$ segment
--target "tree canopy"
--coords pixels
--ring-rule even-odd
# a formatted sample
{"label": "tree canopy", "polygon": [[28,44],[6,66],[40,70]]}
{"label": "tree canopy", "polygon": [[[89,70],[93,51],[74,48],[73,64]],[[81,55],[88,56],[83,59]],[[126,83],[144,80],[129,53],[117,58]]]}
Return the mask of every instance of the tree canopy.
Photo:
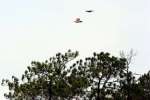
{"label": "tree canopy", "polygon": [[34,100],[38,97],[44,98],[47,100],[71,100],[75,98],[76,100],[80,99],[87,100],[140,100],[142,99],[147,100],[150,96],[150,72],[147,73],[136,79],[134,74],[128,70],[129,66],[129,59],[123,56],[119,57],[112,56],[109,52],[102,52],[98,53],[94,52],[92,57],[87,57],[84,59],[76,59],[79,55],[78,51],[73,52],[69,49],[66,53],[62,54],[63,53],[58,53],[54,56],[43,62],[37,61],[32,61],[30,66],[27,66],[27,69],[23,73],[21,78],[17,78],[16,76],[12,76],[12,79],[2,79],[2,86],[8,86],[9,92],[4,94],[5,97],[9,99],[21,100],[25,99],[26,100]]}

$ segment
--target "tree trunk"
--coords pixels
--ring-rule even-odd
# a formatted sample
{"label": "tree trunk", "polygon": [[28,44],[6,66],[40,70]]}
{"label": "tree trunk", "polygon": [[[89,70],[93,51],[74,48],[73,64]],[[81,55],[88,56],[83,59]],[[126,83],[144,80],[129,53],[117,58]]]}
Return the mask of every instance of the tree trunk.
{"label": "tree trunk", "polygon": [[101,100],[100,97],[100,83],[101,79],[100,78],[98,84],[97,95],[96,100]]}
{"label": "tree trunk", "polygon": [[52,93],[51,86],[51,82],[50,80],[48,91],[49,89],[49,100],[52,100]]}
{"label": "tree trunk", "polygon": [[127,97],[127,100],[132,100],[132,98],[129,94]]}
{"label": "tree trunk", "polygon": [[130,94],[130,86],[129,73],[129,64],[127,62],[127,100],[132,100],[132,98]]}
{"label": "tree trunk", "polygon": [[99,96],[97,96],[96,100],[101,100]]}

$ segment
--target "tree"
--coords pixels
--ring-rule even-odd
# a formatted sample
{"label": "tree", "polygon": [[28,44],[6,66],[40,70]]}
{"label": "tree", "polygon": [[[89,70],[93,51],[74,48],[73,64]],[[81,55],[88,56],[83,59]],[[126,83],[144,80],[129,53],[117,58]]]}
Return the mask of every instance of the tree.
{"label": "tree", "polygon": [[146,74],[142,75],[137,81],[134,75],[129,69],[129,65],[132,57],[132,53],[128,56],[123,55],[120,57],[111,56],[108,52],[93,53],[93,57],[86,57],[85,60],[80,59],[75,62],[71,62],[78,56],[78,52],[72,52],[70,50],[64,54],[58,53],[54,57],[50,57],[49,60],[45,60],[44,62],[34,61],[31,62],[31,66],[27,67],[22,76],[21,80],[13,75],[11,80],[5,79],[2,80],[2,85],[8,86],[9,92],[4,94],[5,97],[11,100],[24,100],[22,99],[29,100],[34,100],[38,96],[51,100],[71,100],[77,97],[80,97],[77,99],[90,100],[142,100],[140,99],[148,100],[150,96],[150,71]]}
{"label": "tree", "polygon": [[144,74],[140,77],[139,77],[138,81],[139,79],[139,83],[138,84],[142,90],[142,94],[144,94],[142,96],[144,100],[149,100],[150,96],[150,71],[147,72],[149,73]]}
{"label": "tree", "polygon": [[6,84],[7,85],[9,89],[9,93],[5,93],[4,95],[5,97],[10,99],[11,100],[17,96],[19,98],[17,94],[20,92],[19,85],[19,81],[17,77],[13,76],[12,75],[12,80],[11,81],[7,79],[5,81],[3,78],[1,85],[5,85]]}
{"label": "tree", "polygon": [[124,79],[120,81],[120,89],[121,87],[120,93],[121,91],[125,98],[127,95],[127,100],[133,100],[136,94],[137,96],[137,94],[141,92],[136,92],[141,90],[140,89],[137,83],[137,80],[135,79],[135,75],[138,75],[136,74],[131,72],[129,69],[131,63],[133,58],[133,57],[137,54],[132,51],[134,50],[129,50],[131,51],[127,54],[126,54],[123,52],[120,53],[121,57],[127,59],[126,64],[126,69],[122,72],[124,73],[123,76],[124,74]]}
{"label": "tree", "polygon": [[97,100],[102,100],[104,99],[106,95],[110,95],[114,91],[117,86],[117,84],[116,84],[118,81],[117,77],[121,77],[120,76],[125,68],[126,68],[126,59],[124,58],[119,58],[112,56],[111,57],[109,53],[100,52],[102,53],[95,53],[94,52],[93,57],[89,57],[85,59],[87,61],[85,61],[87,69],[86,75],[87,74],[88,78],[90,81],[90,86],[91,92],[89,97],[90,99],[95,98]]}
{"label": "tree", "polygon": [[18,100],[20,97],[21,99],[22,100],[23,98],[27,99],[30,98],[34,98],[37,96],[46,97],[50,99],[48,100],[62,98],[67,98],[70,92],[70,88],[68,83],[67,82],[67,76],[69,73],[69,69],[66,64],[77,57],[78,56],[78,52],[71,52],[71,50],[68,50],[65,54],[57,53],[55,57],[52,57],[44,62],[33,61],[31,64],[31,68],[30,66],[27,67],[27,71],[26,69],[25,72],[22,76],[22,81],[20,84],[18,79],[14,77],[12,83],[11,81],[7,79],[3,79],[2,81],[2,85],[7,85],[9,88],[10,92],[7,94],[5,94],[5,97],[10,98],[14,98]]}

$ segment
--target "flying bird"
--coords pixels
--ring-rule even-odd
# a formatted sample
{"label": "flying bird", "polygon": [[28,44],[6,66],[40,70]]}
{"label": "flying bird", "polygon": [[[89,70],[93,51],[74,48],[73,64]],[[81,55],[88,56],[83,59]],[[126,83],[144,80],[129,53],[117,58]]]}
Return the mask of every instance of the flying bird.
{"label": "flying bird", "polygon": [[86,10],[85,12],[86,12],[90,13],[94,11],[92,10]]}
{"label": "flying bird", "polygon": [[75,18],[77,19],[73,22],[78,23],[84,22],[79,19],[81,18]]}

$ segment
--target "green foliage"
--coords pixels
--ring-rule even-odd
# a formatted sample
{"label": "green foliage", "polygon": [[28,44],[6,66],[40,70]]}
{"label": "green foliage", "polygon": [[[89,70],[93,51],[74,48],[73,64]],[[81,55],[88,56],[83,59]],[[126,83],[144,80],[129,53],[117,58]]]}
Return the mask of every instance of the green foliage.
{"label": "green foliage", "polygon": [[[22,76],[21,81],[22,81],[20,85],[18,78],[12,77],[13,79],[11,83],[8,79],[3,80],[2,83],[3,85],[7,85],[9,87],[10,93],[6,94],[5,93],[5,97],[10,98],[17,98],[15,99],[22,98],[31,98],[40,95],[43,97],[48,97],[46,96],[52,95],[52,97],[67,98],[70,92],[70,87],[68,86],[69,82],[68,84],[66,80],[67,78],[67,74],[69,74],[68,69],[66,65],[69,62],[74,59],[78,56],[78,52],[71,52],[69,49],[65,54],[57,53],[55,57],[52,57],[44,62],[32,61],[30,67],[29,65]],[[52,92],[53,93],[49,94],[48,88],[50,84],[53,85],[49,88]]]}
{"label": "green foliage", "polygon": [[[2,86],[8,86],[9,92],[4,94],[5,97],[9,99],[21,100],[25,99],[26,100],[31,100],[38,96],[52,100],[71,100],[77,96],[84,100],[143,100],[149,100],[150,95],[150,72],[141,76],[137,81],[134,75],[129,69],[129,60],[124,57],[115,57],[106,52],[94,53],[92,57],[88,57],[83,60],[82,59],[72,62],[75,58],[79,55],[77,51],[75,52],[68,50],[65,54],[58,53],[44,62],[34,61],[31,62],[31,66],[27,66],[27,68],[22,75],[21,80],[13,75],[11,80],[7,79],[2,79]],[[131,97],[131,99],[125,98],[129,96]]]}
{"label": "green foliage", "polygon": [[138,85],[140,86],[142,96],[144,100],[149,100],[150,96],[150,71],[147,71],[149,72],[143,75],[138,79],[139,81]]}
{"label": "green foliage", "polygon": [[90,81],[91,93],[90,98],[92,98],[96,96],[98,96],[95,98],[102,98],[104,99],[106,95],[112,95],[110,94],[114,91],[112,90],[115,89],[117,85],[116,84],[118,81],[117,77],[119,77],[119,74],[123,72],[123,71],[126,67],[126,59],[114,57],[115,56],[110,56],[110,54],[106,52],[107,53],[102,52],[100,53],[95,53],[94,52],[93,57],[89,57],[85,59],[87,64],[88,65],[86,65],[88,69],[87,68],[87,73],[89,77],[88,78]]}

